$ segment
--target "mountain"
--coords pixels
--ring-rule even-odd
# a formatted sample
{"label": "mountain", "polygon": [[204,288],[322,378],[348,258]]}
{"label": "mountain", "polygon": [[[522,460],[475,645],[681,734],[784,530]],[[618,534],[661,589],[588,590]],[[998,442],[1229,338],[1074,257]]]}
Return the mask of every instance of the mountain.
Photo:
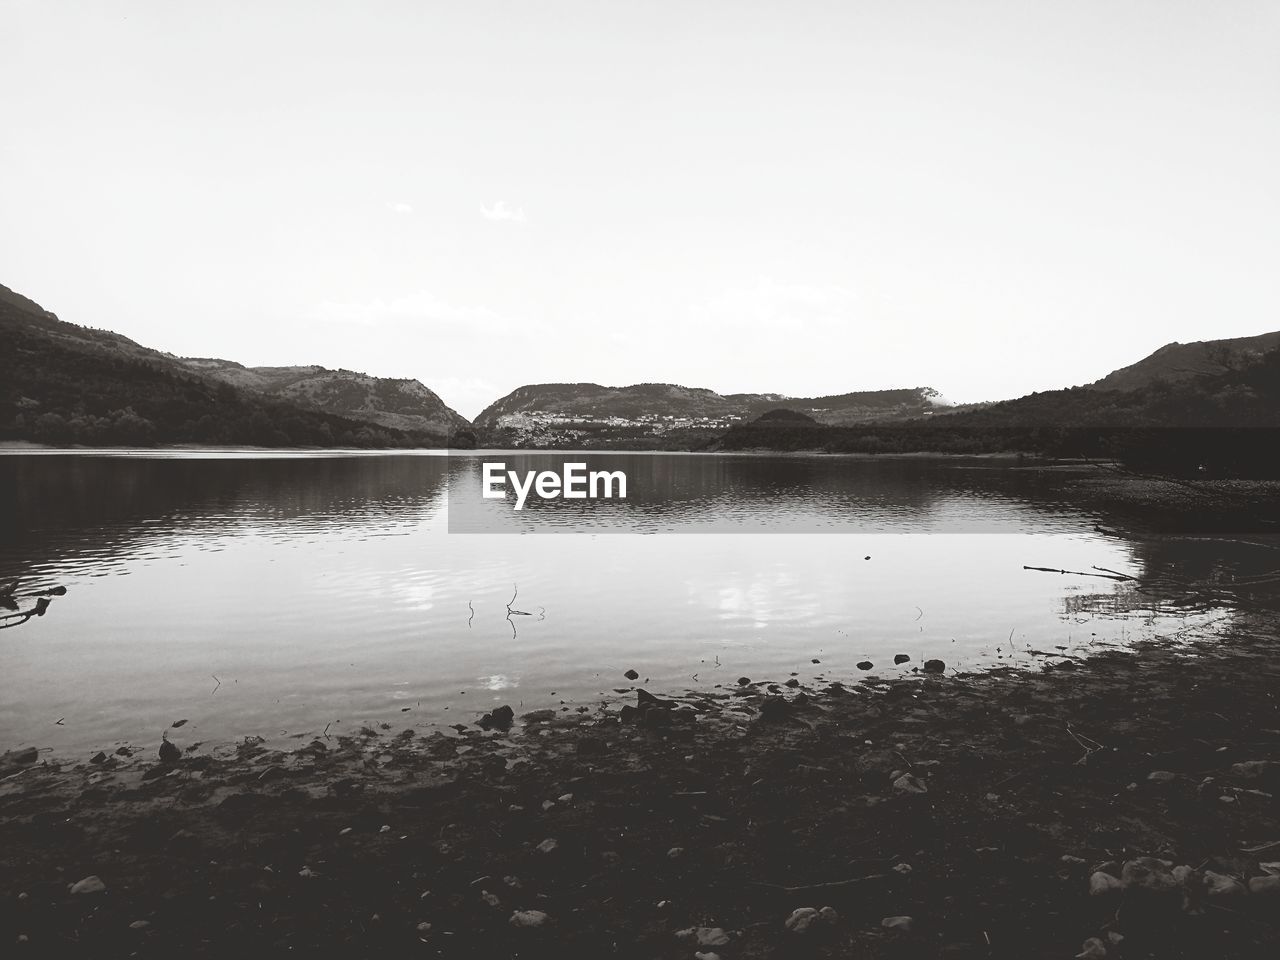
{"label": "mountain", "polygon": [[1185,344],[1176,342],[1165,345],[1144,359],[1115,371],[1088,386],[1093,389],[1108,390],[1136,390],[1161,380],[1172,383],[1225,372],[1255,363],[1263,354],[1280,347],[1280,331],[1250,337],[1193,342]]}
{"label": "mountain", "polygon": [[192,370],[240,389],[286,401],[300,407],[317,410],[402,431],[417,431],[448,436],[457,430],[471,427],[467,419],[450,408],[432,391],[417,380],[381,378],[347,370],[333,370],[318,366],[247,367],[233,361],[202,358],[178,358],[178,362]]}
{"label": "mountain", "polygon": [[477,426],[493,429],[511,425],[513,418],[613,419],[637,422],[666,418],[700,422],[750,419],[784,405],[826,424],[842,424],[884,419],[903,419],[928,413],[941,405],[939,393],[929,388],[918,388],[858,392],[814,398],[791,398],[778,394],[719,394],[706,388],[692,388],[671,384],[649,383],[620,387],[608,387],[593,383],[554,383],[522,386],[488,406],[475,420]]}
{"label": "mountain", "polygon": [[1100,389],[1095,385],[1043,392],[974,408],[903,421],[837,426],[760,419],[734,426],[716,441],[716,449],[892,453],[925,452],[978,453],[1015,452],[1115,460],[1141,468],[1199,476],[1280,477],[1280,346],[1254,354],[1258,338],[1248,338],[1255,344],[1225,359],[1211,359],[1205,373],[1188,370],[1176,378],[1156,376],[1135,389]]}
{"label": "mountain", "polygon": [[145,347],[119,334],[68,323],[26,297],[0,285],[0,440],[32,440],[54,444],[131,445],[158,443],[193,443],[274,446],[334,446],[389,447],[438,446],[447,442],[443,431],[403,430],[311,409],[244,389],[200,373],[167,354]]}

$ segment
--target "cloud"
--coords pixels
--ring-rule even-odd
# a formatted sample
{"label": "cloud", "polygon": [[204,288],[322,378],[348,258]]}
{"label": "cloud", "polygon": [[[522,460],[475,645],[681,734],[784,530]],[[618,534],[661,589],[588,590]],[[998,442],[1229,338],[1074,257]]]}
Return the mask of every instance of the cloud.
{"label": "cloud", "polygon": [[497,221],[525,222],[525,216],[523,208],[511,208],[504,200],[498,200],[491,208],[487,208],[482,204],[480,209],[482,215],[486,220]]}
{"label": "cloud", "polygon": [[399,215],[406,215],[413,213],[413,208],[410,204],[403,202],[396,202],[388,201],[386,204],[387,209]]}

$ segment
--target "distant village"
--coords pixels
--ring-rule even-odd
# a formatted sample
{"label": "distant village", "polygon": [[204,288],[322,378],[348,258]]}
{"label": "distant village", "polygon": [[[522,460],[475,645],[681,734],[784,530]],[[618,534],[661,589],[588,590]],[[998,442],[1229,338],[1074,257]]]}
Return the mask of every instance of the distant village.
{"label": "distant village", "polygon": [[654,414],[642,414],[634,418],[615,415],[574,414],[552,413],[534,410],[500,415],[496,420],[498,428],[511,431],[517,440],[557,441],[574,439],[592,433],[608,430],[624,431],[632,434],[659,436],[675,431],[690,429],[723,431],[747,418],[737,414],[728,414],[721,416],[685,416]]}

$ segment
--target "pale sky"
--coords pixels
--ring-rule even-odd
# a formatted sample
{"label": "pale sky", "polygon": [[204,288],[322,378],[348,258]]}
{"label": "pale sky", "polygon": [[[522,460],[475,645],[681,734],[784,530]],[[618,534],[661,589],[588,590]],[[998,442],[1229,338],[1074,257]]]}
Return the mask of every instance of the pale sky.
{"label": "pale sky", "polygon": [[0,0],[0,281],[76,323],[113,329],[159,350],[259,364],[317,363],[421,380],[467,417],[522,383],[667,381],[715,389],[811,395],[928,384],[955,401],[997,399],[1094,380],[1168,342],[1250,335],[1280,328],[1280,4],[1272,0],[986,0],[622,2],[67,2]]}

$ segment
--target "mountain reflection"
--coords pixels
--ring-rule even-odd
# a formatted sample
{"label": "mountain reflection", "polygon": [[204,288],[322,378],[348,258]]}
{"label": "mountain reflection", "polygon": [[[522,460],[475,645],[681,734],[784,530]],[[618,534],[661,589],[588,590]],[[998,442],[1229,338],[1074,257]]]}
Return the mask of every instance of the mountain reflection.
{"label": "mountain reflection", "polygon": [[447,462],[441,457],[393,456],[240,457],[26,456],[0,456],[0,487],[15,510],[0,515],[0,581],[82,557],[104,560],[143,549],[161,548],[166,537],[179,534],[208,539],[230,534],[285,536],[310,529],[375,535],[411,525],[428,515],[444,490]]}

